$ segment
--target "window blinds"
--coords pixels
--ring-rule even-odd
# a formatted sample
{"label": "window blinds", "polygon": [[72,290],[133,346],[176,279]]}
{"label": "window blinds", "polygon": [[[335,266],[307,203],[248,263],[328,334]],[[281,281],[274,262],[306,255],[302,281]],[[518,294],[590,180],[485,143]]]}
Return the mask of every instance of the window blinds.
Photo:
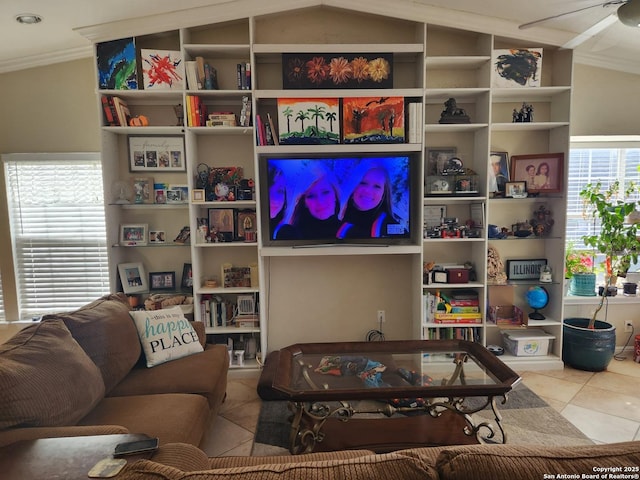
{"label": "window blinds", "polygon": [[99,154],[92,153],[62,154],[17,154],[3,155],[5,170],[20,316],[26,318],[51,312],[75,309],[109,292],[109,280],[101,163]]}

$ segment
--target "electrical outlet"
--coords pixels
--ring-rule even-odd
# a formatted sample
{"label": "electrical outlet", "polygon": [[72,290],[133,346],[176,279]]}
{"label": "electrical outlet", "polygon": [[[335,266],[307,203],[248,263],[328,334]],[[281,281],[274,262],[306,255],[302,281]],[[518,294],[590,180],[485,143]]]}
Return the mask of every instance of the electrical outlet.
{"label": "electrical outlet", "polygon": [[379,323],[383,323],[386,321],[385,318],[385,311],[383,310],[378,310],[377,315],[377,319]]}
{"label": "electrical outlet", "polygon": [[625,323],[625,332],[632,332],[633,330],[633,325],[632,321],[628,320],[626,320]]}

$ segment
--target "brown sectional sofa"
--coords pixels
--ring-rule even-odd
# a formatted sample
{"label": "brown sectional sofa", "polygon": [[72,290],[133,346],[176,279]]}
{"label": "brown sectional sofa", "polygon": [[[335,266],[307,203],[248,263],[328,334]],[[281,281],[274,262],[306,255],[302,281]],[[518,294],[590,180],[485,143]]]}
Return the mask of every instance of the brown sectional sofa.
{"label": "brown sectional sofa", "polygon": [[172,444],[161,447],[151,459],[131,463],[117,476],[118,480],[141,480],[154,479],[177,480],[295,480],[311,478],[316,480],[333,479],[363,480],[368,479],[387,480],[541,480],[545,478],[637,478],[640,461],[640,441],[615,444],[567,447],[488,445],[419,448],[383,454],[376,454],[366,450],[346,451],[289,456],[263,457],[223,457],[209,458],[200,450],[190,445]]}
{"label": "brown sectional sofa", "polygon": [[130,307],[124,294],[112,294],[99,299],[73,312],[44,316],[42,321],[26,327],[0,346],[0,446],[26,439],[67,436],[119,433],[143,433],[159,437],[161,445],[176,442],[199,446],[212,416],[216,415],[225,397],[229,359],[225,346],[206,344],[204,325],[199,322],[191,322],[205,351],[147,368],[145,364],[136,328],[129,314]]}

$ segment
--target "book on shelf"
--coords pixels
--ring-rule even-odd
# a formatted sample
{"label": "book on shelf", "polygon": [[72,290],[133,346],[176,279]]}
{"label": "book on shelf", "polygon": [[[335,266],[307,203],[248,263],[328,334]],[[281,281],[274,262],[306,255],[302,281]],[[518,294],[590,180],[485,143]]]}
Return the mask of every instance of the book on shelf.
{"label": "book on shelf", "polygon": [[240,126],[247,127],[251,125],[251,118],[252,106],[250,97],[246,96],[242,96],[242,104],[240,114]]}
{"label": "book on shelf", "polygon": [[478,324],[482,323],[482,313],[444,313],[436,312],[434,316],[434,323],[443,323],[466,324]]}
{"label": "book on shelf", "polygon": [[419,143],[422,141],[423,121],[423,106],[421,102],[410,102],[408,105],[408,134],[407,139],[408,143]]}
{"label": "book on shelf", "polygon": [[204,58],[201,56],[196,56],[195,58],[197,69],[196,68],[197,74],[197,81],[200,86],[200,89],[204,88],[205,73],[204,64]]}
{"label": "book on shelf", "polygon": [[272,117],[269,112],[268,114],[267,112],[267,123],[270,127],[272,138],[272,143],[268,143],[271,145],[279,145],[279,141],[278,132],[273,121]]}
{"label": "book on shelf", "polygon": [[104,122],[106,126],[119,126],[117,114],[115,107],[113,103],[113,97],[109,95],[102,95],[101,100],[104,116]]}
{"label": "book on shelf", "polygon": [[251,67],[249,62],[243,62],[237,64],[237,88],[240,90],[249,90],[251,83]]}
{"label": "book on shelf", "polygon": [[204,67],[204,90],[219,90],[217,75],[217,70],[212,66],[208,63],[205,62]]}
{"label": "book on shelf", "polygon": [[478,342],[481,340],[480,327],[440,327],[436,328],[432,327],[427,327],[423,329],[423,338],[430,340],[447,340],[456,339],[473,341]]}
{"label": "book on shelf", "polygon": [[187,79],[187,83],[188,89],[193,90],[198,90],[202,89],[202,84],[199,83],[198,78],[198,67],[196,61],[185,61],[185,72]]}

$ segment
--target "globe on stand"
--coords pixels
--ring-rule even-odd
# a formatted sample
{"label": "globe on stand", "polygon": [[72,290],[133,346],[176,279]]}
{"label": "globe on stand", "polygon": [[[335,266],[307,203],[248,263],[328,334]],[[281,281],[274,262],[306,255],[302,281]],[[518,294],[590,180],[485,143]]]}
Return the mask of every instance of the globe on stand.
{"label": "globe on stand", "polygon": [[526,293],[526,299],[529,306],[535,310],[529,314],[527,318],[534,320],[544,320],[546,317],[537,310],[544,308],[548,305],[549,299],[549,295],[547,291],[544,287],[540,286],[531,286]]}

